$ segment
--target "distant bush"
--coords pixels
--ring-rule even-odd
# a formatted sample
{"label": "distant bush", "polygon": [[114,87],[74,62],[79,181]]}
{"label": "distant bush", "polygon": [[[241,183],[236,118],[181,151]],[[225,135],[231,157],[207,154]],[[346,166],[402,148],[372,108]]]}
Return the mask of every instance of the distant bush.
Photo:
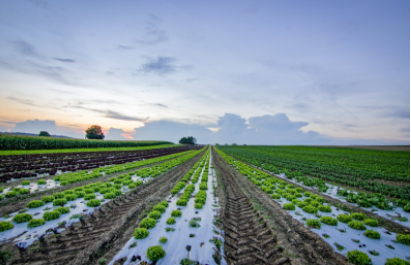
{"label": "distant bush", "polygon": [[34,201],[29,201],[31,202],[27,203],[27,207],[30,208],[36,208],[40,207],[44,205],[44,202],[39,200],[32,200]]}
{"label": "distant bush", "polygon": [[371,265],[372,263],[372,261],[366,253],[356,250],[352,250],[354,251],[348,251],[347,256],[347,258],[349,262],[354,264],[355,265]]}
{"label": "distant bush", "polygon": [[146,218],[141,221],[139,226],[142,228],[150,229],[155,227],[156,225],[156,220],[152,218]]}
{"label": "distant bush", "polygon": [[172,210],[171,215],[173,217],[181,217],[182,216],[182,212],[181,211],[177,209],[178,210]]}
{"label": "distant bush", "polygon": [[360,221],[352,221],[348,223],[348,226],[354,229],[359,230],[366,230],[366,228],[364,224]]}
{"label": "distant bush", "polygon": [[145,228],[136,228],[133,234],[133,236],[137,239],[141,239],[145,238],[149,235],[149,231]]}
{"label": "distant bush", "polygon": [[364,219],[364,221],[363,221],[365,225],[371,226],[373,227],[377,227],[379,223],[378,220],[372,219]]}
{"label": "distant bush", "polygon": [[408,234],[397,234],[396,236],[396,240],[401,243],[405,245],[408,245],[409,247],[410,243],[410,235]]}
{"label": "distant bush", "polygon": [[18,213],[20,214],[16,214],[13,218],[12,221],[18,223],[22,223],[30,221],[32,219],[32,215],[27,213]]}
{"label": "distant bush", "polygon": [[61,214],[60,212],[55,210],[56,211],[46,211],[43,215],[43,219],[47,221],[49,221],[54,220],[59,218]]}
{"label": "distant bush", "polygon": [[27,225],[28,228],[32,228],[40,226],[45,224],[45,220],[43,219],[33,219],[29,221]]}
{"label": "distant bush", "polygon": [[334,218],[330,216],[322,216],[320,219],[321,222],[326,224],[329,225],[336,226],[338,223],[337,219]]}
{"label": "distant bush", "polygon": [[319,220],[317,219],[310,219],[306,221],[307,226],[311,228],[315,228],[317,229],[321,228],[321,224]]}
{"label": "distant bush", "polygon": [[0,221],[0,232],[1,232],[14,228],[14,226],[11,222],[7,221]]}
{"label": "distant bush", "polygon": [[352,217],[350,215],[346,214],[339,214],[337,217],[338,221],[345,223],[347,223],[351,221],[352,221]]}
{"label": "distant bush", "polygon": [[101,203],[100,200],[96,199],[93,199],[89,200],[86,204],[87,206],[92,207],[96,207],[100,206]]}

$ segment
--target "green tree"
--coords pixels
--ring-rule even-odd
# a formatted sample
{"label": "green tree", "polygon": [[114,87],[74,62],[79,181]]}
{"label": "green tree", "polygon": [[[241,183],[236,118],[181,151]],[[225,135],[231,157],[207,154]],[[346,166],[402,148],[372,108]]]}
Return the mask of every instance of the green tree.
{"label": "green tree", "polygon": [[105,136],[102,130],[101,126],[95,125],[91,125],[86,131],[85,129],[86,134],[86,138],[91,139],[104,139],[105,137]]}
{"label": "green tree", "polygon": [[196,138],[195,138],[191,136],[187,137],[182,137],[179,142],[181,144],[196,144],[197,141]]}
{"label": "green tree", "polygon": [[50,134],[46,131],[40,131],[39,135],[37,136],[50,137]]}

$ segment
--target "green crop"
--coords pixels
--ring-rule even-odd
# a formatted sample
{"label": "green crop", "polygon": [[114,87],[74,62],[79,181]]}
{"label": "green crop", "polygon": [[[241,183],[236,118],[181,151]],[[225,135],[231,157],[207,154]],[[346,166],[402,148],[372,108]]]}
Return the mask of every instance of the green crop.
{"label": "green crop", "polygon": [[33,219],[29,221],[27,225],[28,228],[32,228],[40,226],[45,224],[45,220],[43,219]]}
{"label": "green crop", "polygon": [[89,200],[86,204],[87,206],[92,207],[96,207],[100,206],[101,203],[100,200],[96,199],[93,199]]}
{"label": "green crop", "polygon": [[284,209],[287,210],[295,210],[295,205],[292,203],[285,203],[283,206]]}
{"label": "green crop", "polygon": [[366,230],[366,228],[364,224],[360,221],[350,221],[352,222],[348,222],[348,226],[354,229],[359,230]]}
{"label": "green crop", "polygon": [[61,214],[65,214],[70,212],[70,208],[68,207],[60,207],[55,210],[59,211]]}
{"label": "green crop", "polygon": [[27,213],[18,213],[20,214],[16,214],[13,218],[12,221],[18,223],[22,223],[30,221],[32,219],[32,215]]}
{"label": "green crop", "polygon": [[84,196],[84,200],[91,200],[96,198],[96,195],[93,193],[89,193]]}
{"label": "green crop", "polygon": [[161,212],[153,210],[153,211],[148,214],[149,217],[153,219],[159,219],[161,216]]}
{"label": "green crop", "polygon": [[366,253],[356,250],[352,250],[354,251],[348,251],[347,256],[348,261],[356,265],[371,265],[372,263],[371,259],[369,257]]}
{"label": "green crop", "polygon": [[352,213],[351,215],[352,219],[361,221],[365,219],[366,216],[362,213]]}
{"label": "green crop", "polygon": [[305,212],[315,214],[318,212],[318,209],[312,206],[308,205],[306,206],[305,206],[301,209]]}
{"label": "green crop", "polygon": [[2,232],[13,228],[14,226],[11,222],[7,221],[0,221],[0,232]]}
{"label": "green crop", "polygon": [[159,242],[163,244],[164,244],[168,241],[166,237],[160,237]]}
{"label": "green crop", "polygon": [[352,221],[352,217],[350,215],[346,214],[339,214],[337,217],[338,221],[345,223],[347,223],[351,221]]}
{"label": "green crop", "polygon": [[55,199],[53,202],[53,206],[64,206],[67,202],[67,200],[65,199]]}
{"label": "green crop", "polygon": [[156,261],[164,257],[166,254],[165,250],[160,246],[152,246],[147,249],[147,257],[152,261]]}
{"label": "green crop", "polygon": [[409,247],[410,243],[410,235],[408,234],[397,234],[396,236],[396,240],[401,243],[405,245],[408,245]]}
{"label": "green crop", "polygon": [[385,264],[386,265],[410,265],[410,262],[408,261],[403,260],[397,257],[396,257],[389,259],[388,257]]}
{"label": "green crop", "polygon": [[[164,213],[166,210],[166,206],[163,205],[165,204],[160,204],[155,206],[154,205],[153,210],[157,211],[161,213]],[[168,207],[168,204],[167,205]]]}
{"label": "green crop", "polygon": [[379,224],[378,220],[372,219],[364,219],[364,221],[363,221],[365,225],[371,226],[373,227],[377,227]]}
{"label": "green crop", "polygon": [[332,212],[332,208],[328,205],[319,205],[318,208],[321,212]]}
{"label": "green crop", "polygon": [[175,218],[171,217],[167,219],[166,222],[167,224],[171,225],[176,223]]}
{"label": "green crop", "polygon": [[310,219],[306,221],[307,226],[311,228],[319,229],[321,228],[321,224],[319,220],[317,219]]}
{"label": "green crop", "polygon": [[141,239],[145,238],[149,235],[149,231],[145,228],[136,228],[133,234],[133,235],[135,238],[136,239]]}
{"label": "green crop", "polygon": [[370,230],[366,230],[364,233],[365,236],[372,239],[380,239],[380,233],[376,232],[378,231]]}
{"label": "green crop", "polygon": [[42,199],[43,202],[46,203],[51,202],[56,198],[53,196],[43,196]]}
{"label": "green crop", "polygon": [[182,216],[182,212],[181,211],[177,209],[178,210],[172,210],[171,215],[173,217],[181,217]]}
{"label": "green crop", "polygon": [[39,200],[32,200],[34,201],[29,201],[31,202],[27,203],[27,207],[30,208],[36,208],[40,207],[44,205],[44,202]]}
{"label": "green crop", "polygon": [[106,199],[112,199],[116,198],[116,194],[111,192],[109,193],[104,194],[103,198]]}
{"label": "green crop", "polygon": [[142,228],[150,229],[155,227],[156,225],[156,220],[152,218],[148,218],[150,217],[146,218],[141,221],[139,226]]}
{"label": "green crop", "polygon": [[322,216],[320,219],[321,222],[327,224],[327,225],[336,226],[338,223],[337,219],[334,218],[330,216]]}
{"label": "green crop", "polygon": [[47,221],[49,221],[54,220],[59,218],[61,214],[59,211],[55,210],[53,211],[46,211],[43,215],[43,219]]}

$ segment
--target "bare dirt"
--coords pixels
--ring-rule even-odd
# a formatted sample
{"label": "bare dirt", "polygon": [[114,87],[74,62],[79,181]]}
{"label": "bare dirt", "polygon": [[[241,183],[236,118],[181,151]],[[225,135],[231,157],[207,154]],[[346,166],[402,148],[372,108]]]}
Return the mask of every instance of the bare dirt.
{"label": "bare dirt", "polygon": [[[226,190],[226,204],[223,216],[224,228],[226,234],[224,247],[228,264],[311,264],[348,264],[344,256],[335,252],[331,246],[320,237],[291,216],[279,205],[247,179],[235,170],[213,150],[216,168],[222,179]],[[254,212],[253,208],[259,210]]]}
{"label": "bare dirt", "polygon": [[185,175],[194,164],[202,156],[203,152],[194,158],[188,161],[162,176],[158,177],[146,185],[141,186],[126,195],[120,197],[115,199],[95,210],[90,216],[80,219],[80,222],[76,223],[69,227],[61,233],[51,233],[41,238],[26,249],[18,248],[16,245],[6,244],[0,247],[4,251],[8,251],[11,255],[6,264],[46,264],[61,265],[71,264],[75,265],[86,264],[98,264],[101,257],[112,250],[115,252],[123,246],[126,241],[130,238],[135,226],[139,224],[140,220],[139,215],[146,209],[150,207],[155,203],[165,198],[170,192],[173,185]]}

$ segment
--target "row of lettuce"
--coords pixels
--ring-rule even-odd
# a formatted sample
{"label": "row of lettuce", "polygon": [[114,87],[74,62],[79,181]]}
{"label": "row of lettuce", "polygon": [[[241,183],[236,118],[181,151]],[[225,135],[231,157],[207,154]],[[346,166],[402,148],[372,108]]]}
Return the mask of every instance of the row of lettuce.
{"label": "row of lettuce", "polygon": [[[365,236],[372,239],[379,239],[381,234],[371,229],[367,229],[366,225],[372,227],[376,227],[379,225],[378,220],[368,218],[362,213],[340,214],[335,218],[331,216],[320,216],[318,212],[328,213],[332,212],[332,208],[328,205],[323,204],[326,202],[325,198],[310,192],[306,192],[301,188],[297,187],[282,180],[250,166],[237,160],[216,148],[217,153],[232,166],[248,179],[256,185],[263,191],[271,196],[272,198],[277,200],[283,198],[290,202],[283,204],[283,209],[294,211],[298,207],[307,213],[312,214],[314,218],[306,220],[306,225],[311,228],[317,229],[321,228],[322,223],[328,225],[337,226],[338,222],[346,223],[349,227],[358,231],[364,231]],[[359,251],[349,251],[346,256],[350,262],[358,257],[362,257],[367,260],[372,261],[366,253]],[[400,244],[410,245],[410,234],[397,234],[396,239]],[[397,261],[402,259],[395,258]]]}
{"label": "row of lettuce", "polygon": [[[135,175],[144,178],[154,178],[191,159],[203,151],[205,150],[203,148],[202,150],[186,152],[184,155],[154,166],[150,168],[145,168],[110,178],[108,181],[91,183],[83,186],[67,190],[47,196],[43,196],[41,200],[33,200],[27,203],[27,208],[36,208],[41,207],[47,204],[51,207],[55,208],[51,211],[46,211],[41,218],[33,218],[33,216],[24,212],[26,210],[21,211],[13,217],[12,222],[8,221],[0,221],[0,232],[8,230],[14,227],[13,223],[21,223],[28,222],[27,227],[31,228],[43,225],[47,221],[58,219],[62,214],[69,213],[70,209],[68,207],[64,207],[68,202],[81,198],[85,201],[87,206],[92,207],[96,207],[100,206],[102,201],[112,199],[122,194],[122,188],[132,189],[144,184],[142,180],[133,181],[131,176]],[[103,195],[103,200],[96,199],[96,193]]]}
{"label": "row of lettuce", "polygon": [[[86,181],[99,178],[105,175],[113,174],[118,173],[153,164],[185,155],[190,153],[194,151],[186,151],[182,152],[164,156],[150,159],[133,162],[122,164],[109,166],[95,169],[91,172],[87,170],[76,172],[71,173],[67,173],[55,176],[53,180],[56,182],[59,182],[60,186],[64,186],[69,185],[75,183]],[[32,193],[30,190],[29,185],[31,184],[30,180],[24,180],[20,182],[21,187],[16,187],[12,188],[5,193],[0,196],[0,200],[8,198],[12,198],[18,196]],[[36,181],[37,185],[46,185],[46,179],[41,179]],[[0,187],[0,192],[2,192],[6,189]],[[167,170],[167,168],[163,168],[163,172]],[[147,174],[147,173],[142,172],[143,176]]]}
{"label": "row of lettuce", "polygon": [[[204,186],[205,174],[208,176],[209,155],[209,150],[203,156],[185,175],[173,188],[171,192],[172,196],[176,196],[184,189],[183,193],[176,203],[179,206],[186,206],[191,197],[191,194],[195,191],[195,186],[193,183],[197,182],[201,174],[202,174],[201,184],[203,187],[196,195],[204,193]],[[153,210],[149,213],[147,217],[141,220],[139,227],[135,229],[133,236],[136,240],[147,238],[150,234],[149,230],[156,226],[157,221],[166,210],[168,203],[167,201],[163,201],[153,207]],[[147,250],[147,257],[154,262],[164,257],[167,254],[161,245],[155,245],[149,247]],[[166,224],[171,226],[176,224],[176,218],[182,217],[181,209],[171,210],[171,216],[166,220]],[[199,209],[205,204],[206,196],[199,195],[201,196],[195,198],[195,208]],[[161,237],[158,241],[163,244],[167,242],[167,237]],[[169,231],[173,230],[172,226],[167,228]],[[207,182],[205,182],[205,189],[207,189]]]}

